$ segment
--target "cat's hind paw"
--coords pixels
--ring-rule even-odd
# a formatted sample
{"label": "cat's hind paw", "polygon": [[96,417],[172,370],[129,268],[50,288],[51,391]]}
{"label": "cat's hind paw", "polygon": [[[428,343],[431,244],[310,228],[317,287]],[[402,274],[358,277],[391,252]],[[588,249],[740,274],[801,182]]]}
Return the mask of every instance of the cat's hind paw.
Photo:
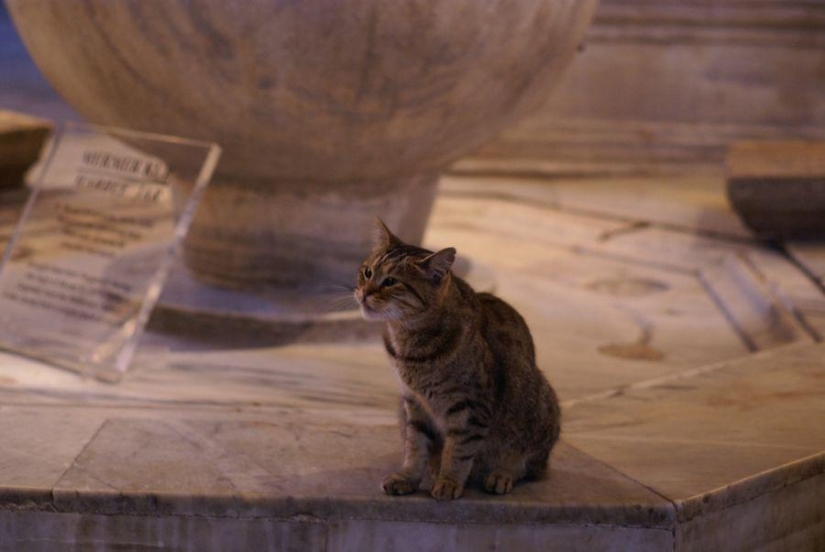
{"label": "cat's hind paw", "polygon": [[402,472],[398,472],[385,477],[382,483],[382,487],[386,494],[391,495],[404,495],[411,494],[417,491],[420,481],[409,477],[408,475]]}
{"label": "cat's hind paw", "polygon": [[441,501],[446,500],[452,500],[460,498],[463,492],[463,487],[448,479],[444,478],[440,478],[436,480],[431,489],[431,496],[437,500]]}
{"label": "cat's hind paw", "polygon": [[484,490],[489,493],[494,494],[507,494],[512,490],[514,482],[513,478],[511,476],[498,472],[492,472],[485,478],[484,485]]}

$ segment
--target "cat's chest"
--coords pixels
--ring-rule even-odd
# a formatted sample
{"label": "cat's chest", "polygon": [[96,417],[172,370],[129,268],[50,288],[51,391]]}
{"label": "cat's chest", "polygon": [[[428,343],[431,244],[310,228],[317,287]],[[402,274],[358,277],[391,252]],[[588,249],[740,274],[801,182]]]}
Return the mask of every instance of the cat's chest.
{"label": "cat's chest", "polygon": [[[422,366],[412,366],[397,361],[394,365],[397,378],[401,389],[402,395],[415,397],[418,403],[425,407],[429,414],[435,418],[441,418],[446,410],[451,405],[450,396],[456,392],[456,386],[450,377],[440,371],[428,370],[422,370]],[[422,375],[422,371],[427,372]]]}
{"label": "cat's chest", "polygon": [[445,394],[456,393],[461,384],[474,379],[470,377],[475,367],[480,364],[468,355],[468,350],[459,343],[452,343],[450,347],[434,347],[410,346],[410,340],[400,339],[390,334],[385,334],[384,339],[385,348],[390,357],[396,376],[403,390],[415,395],[435,409],[440,407]]}
{"label": "cat's chest", "polygon": [[404,397],[414,399],[414,401],[429,417],[439,431],[443,431],[446,424],[446,411],[449,406],[449,402],[445,396],[430,389],[423,389],[414,385],[408,385],[399,377],[401,394]]}
{"label": "cat's chest", "polygon": [[451,362],[441,359],[437,362],[411,362],[396,358],[392,361],[393,368],[399,381],[404,387],[426,396],[437,395],[442,388],[450,385],[462,368],[459,363]]}
{"label": "cat's chest", "polygon": [[431,393],[422,377],[418,366],[412,366],[408,363],[398,359],[393,359],[393,369],[399,382],[403,390],[422,395]]}

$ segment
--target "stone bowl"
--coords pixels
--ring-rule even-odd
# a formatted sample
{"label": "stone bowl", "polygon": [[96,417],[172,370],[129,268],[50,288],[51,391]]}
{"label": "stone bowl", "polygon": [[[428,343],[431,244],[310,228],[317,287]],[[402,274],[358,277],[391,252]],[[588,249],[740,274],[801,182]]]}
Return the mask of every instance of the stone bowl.
{"label": "stone bowl", "polygon": [[595,8],[596,0],[405,0],[197,0],[5,0],[29,53],[59,93],[90,122],[218,142],[224,150],[217,174],[200,207],[184,248],[187,267],[201,281],[237,289],[312,289],[351,282],[369,243],[375,216],[380,216],[404,239],[417,243],[425,230],[439,172],[542,103],[575,52]]}

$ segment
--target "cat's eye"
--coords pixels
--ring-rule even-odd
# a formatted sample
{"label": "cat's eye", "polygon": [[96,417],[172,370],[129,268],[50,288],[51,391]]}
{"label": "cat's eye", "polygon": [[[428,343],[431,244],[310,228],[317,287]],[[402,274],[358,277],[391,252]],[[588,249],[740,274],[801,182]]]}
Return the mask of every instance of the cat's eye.
{"label": "cat's eye", "polygon": [[370,267],[365,267],[363,270],[363,275],[366,280],[370,279],[372,275],[372,271]]}
{"label": "cat's eye", "polygon": [[396,279],[391,277],[386,277],[381,283],[381,287],[384,288],[392,286],[398,283]]}

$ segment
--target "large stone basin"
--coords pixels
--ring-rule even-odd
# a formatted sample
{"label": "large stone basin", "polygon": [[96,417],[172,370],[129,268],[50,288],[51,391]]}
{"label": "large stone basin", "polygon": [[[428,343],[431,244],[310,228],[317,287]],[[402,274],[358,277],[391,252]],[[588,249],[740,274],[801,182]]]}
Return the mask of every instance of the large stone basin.
{"label": "large stone basin", "polygon": [[225,149],[220,165],[185,244],[186,265],[203,282],[244,289],[311,289],[349,282],[368,246],[375,217],[380,216],[405,239],[418,242],[424,233],[439,171],[542,103],[572,57],[591,18],[597,0],[99,0],[5,0],[26,47],[47,78],[77,111],[94,123],[215,141]]}

